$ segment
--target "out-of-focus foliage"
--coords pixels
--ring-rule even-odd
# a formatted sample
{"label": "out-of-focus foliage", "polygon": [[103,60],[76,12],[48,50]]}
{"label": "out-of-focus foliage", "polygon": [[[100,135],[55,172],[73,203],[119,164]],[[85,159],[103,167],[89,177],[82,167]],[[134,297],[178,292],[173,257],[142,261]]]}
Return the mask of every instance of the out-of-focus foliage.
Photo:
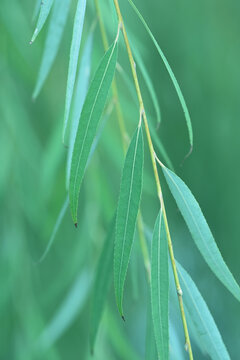
{"label": "out-of-focus foliage", "polygon": [[[73,0],[57,56],[49,76],[36,100],[32,100],[53,9],[44,26],[33,44],[29,45],[36,23],[35,1],[2,0],[0,10],[0,162],[1,246],[0,257],[0,359],[14,360],[79,358],[90,359],[89,341],[92,294],[96,266],[116,207],[124,158],[115,109],[107,113],[96,148],[86,171],[79,198],[78,230],[74,228],[68,207],[56,232],[55,240],[42,262],[38,262],[46,248],[66,199],[66,172],[67,150],[62,143],[62,131],[71,39],[77,1]],[[184,118],[177,96],[164,66],[148,36],[127,1],[121,1],[121,7],[131,42],[138,50],[150,77],[161,109],[161,124],[156,128],[157,118],[147,84],[139,68],[139,79],[142,86],[145,105],[157,142],[161,140],[160,146],[164,145],[176,171],[188,185],[198,200],[225,261],[239,283],[239,193],[240,173],[239,166],[239,61],[240,57],[239,36],[239,1],[206,0],[195,2],[188,0],[184,2],[143,1],[137,0],[136,4],[145,18],[168,60],[181,87],[191,115],[194,134],[194,150],[190,157],[183,161],[189,147]],[[115,302],[113,285],[110,290],[94,348],[94,359],[143,359],[145,355],[145,337],[149,322],[147,281],[136,232],[125,288],[124,303],[125,324],[121,321]],[[240,305],[212,274],[196,249],[186,226],[166,186],[164,186],[164,194],[176,256],[188,271],[208,305],[232,359],[239,359]],[[121,37],[116,75],[127,131],[132,135],[140,118],[132,88],[126,84],[132,76]],[[152,231],[159,207],[147,148],[145,154],[143,193],[141,207],[145,228]],[[93,3],[87,2],[79,63],[90,31],[94,32],[91,71],[91,79],[104,52]],[[170,296],[170,359],[187,359],[179,313]],[[111,14],[111,1],[100,1],[109,39],[113,41],[116,35],[116,23]],[[189,328],[196,359],[206,359],[194,340]],[[69,120],[75,118],[73,108]],[[120,65],[126,77],[121,76]]]}

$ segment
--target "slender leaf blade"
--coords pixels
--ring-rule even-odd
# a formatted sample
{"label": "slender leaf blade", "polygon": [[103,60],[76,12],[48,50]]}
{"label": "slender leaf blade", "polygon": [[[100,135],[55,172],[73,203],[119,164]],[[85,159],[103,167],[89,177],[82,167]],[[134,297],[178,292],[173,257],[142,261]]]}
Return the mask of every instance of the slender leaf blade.
{"label": "slender leaf blade", "polygon": [[36,27],[33,34],[30,44],[32,44],[35,40],[45,23],[50,12],[54,0],[45,0],[41,2],[40,11]]}
{"label": "slender leaf blade", "polygon": [[104,108],[108,93],[114,74],[117,58],[117,40],[110,47],[102,59],[91,84],[83,106],[75,141],[74,146],[70,173],[69,194],[71,212],[75,225],[77,224],[77,219],[78,197],[88,158],[102,112]]}
{"label": "slender leaf blade", "polygon": [[193,141],[193,134],[191,120],[188,108],[182,92],[177,80],[167,60],[167,59],[159,45],[157,41],[143,17],[132,0],[128,0],[133,9],[145,28],[150,37],[154,44],[169,74],[171,80],[174,86],[181,105],[184,113],[188,130],[190,145],[191,147],[190,152],[192,151]]}
{"label": "slender leaf blade", "polygon": [[[183,290],[183,298],[184,304],[190,317],[192,321],[191,322],[194,327],[197,336],[195,340],[200,344],[200,349],[205,351],[211,358],[213,360],[230,360],[230,357],[222,339],[221,335],[209,310],[204,300],[192,279],[185,269],[177,262],[177,267],[180,278],[182,290]],[[204,349],[201,347],[204,346]]]}
{"label": "slender leaf blade", "polygon": [[238,285],[223,259],[221,254],[216,244],[210,229],[201,210],[199,205],[190,190],[186,185],[175,173],[163,166],[162,169],[169,187],[180,211],[187,225],[195,243],[203,257],[213,272],[232,294],[240,301],[240,289]]}
{"label": "slender leaf blade", "polygon": [[122,306],[124,285],[132,247],[137,216],[139,208],[142,188],[143,158],[143,138],[141,126],[138,126],[131,141],[125,160],[122,175],[119,198],[118,203],[116,223],[116,234],[114,254],[114,281],[116,300],[119,311],[123,318],[123,310]]}
{"label": "slender leaf blade", "polygon": [[86,7],[86,0],[78,0],[77,8],[76,10],[74,22],[72,39],[70,53],[68,72],[67,87],[66,91],[65,110],[64,116],[63,135],[63,142],[64,142],[67,125],[69,117],[71,104],[76,75],[81,41],[84,20]]}
{"label": "slender leaf blade", "polygon": [[51,17],[48,31],[41,63],[36,85],[34,91],[33,96],[34,100],[38,95],[41,90],[44,83],[50,71],[57,54],[60,44],[63,32],[66,22],[70,6],[71,0],[55,0]]}
{"label": "slender leaf blade", "polygon": [[161,209],[156,221],[153,233],[151,253],[151,293],[152,315],[155,336],[158,355],[159,359],[169,359],[169,287],[168,264],[168,248],[166,232],[163,217],[162,211]]}
{"label": "slender leaf blade", "polygon": [[67,163],[66,182],[67,190],[69,187],[70,170],[74,145],[75,140],[80,118],[81,113],[88,89],[91,69],[91,60],[92,50],[93,36],[91,31],[88,37],[84,46],[77,77],[76,85],[76,89],[74,97],[73,106],[70,134],[68,154]]}
{"label": "slender leaf blade", "polygon": [[90,323],[90,345],[91,351],[93,354],[94,345],[102,315],[107,295],[111,284],[112,274],[113,259],[114,239],[115,220],[115,216],[110,226],[99,260],[96,269],[96,273],[93,287],[91,320]]}

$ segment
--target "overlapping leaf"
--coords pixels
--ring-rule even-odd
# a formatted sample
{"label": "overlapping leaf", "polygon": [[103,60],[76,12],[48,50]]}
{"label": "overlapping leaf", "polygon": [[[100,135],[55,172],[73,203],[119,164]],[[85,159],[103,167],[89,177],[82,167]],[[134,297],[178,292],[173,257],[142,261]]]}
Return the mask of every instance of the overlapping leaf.
{"label": "overlapping leaf", "polygon": [[183,296],[184,304],[186,308],[187,312],[191,319],[191,323],[194,328],[196,335],[196,342],[200,345],[200,349],[205,353],[209,355],[212,360],[230,360],[230,358],[221,336],[213,318],[205,302],[195,284],[188,273],[184,269],[178,262],[177,266],[178,272],[180,276],[181,285],[183,292]]}
{"label": "overlapping leaf", "polygon": [[91,148],[96,132],[100,117],[104,108],[108,93],[114,74],[117,58],[117,40],[110,47],[102,59],[91,84],[83,106],[75,141],[73,151],[70,175],[69,193],[70,205],[73,219],[75,224],[77,223],[77,217],[78,199],[81,183],[84,175],[85,169]]}
{"label": "overlapping leaf", "polygon": [[74,22],[72,40],[71,45],[69,63],[68,74],[66,94],[65,107],[64,119],[63,132],[63,142],[64,142],[70,110],[71,104],[76,75],[80,47],[82,35],[83,26],[85,14],[86,4],[86,0],[78,0],[78,2]]}
{"label": "overlapping leaf", "polygon": [[71,0],[55,0],[52,13],[46,40],[43,54],[39,72],[37,81],[35,89],[34,88],[33,98],[37,97],[50,71],[57,54],[61,40],[63,32],[66,22]]}
{"label": "overlapping leaf", "polygon": [[213,272],[232,294],[240,301],[240,289],[238,285],[223,259],[214,239],[210,229],[204,217],[199,205],[190,190],[180,178],[170,170],[163,166],[162,168],[169,187],[181,213],[191,233],[196,245],[207,263]]}
{"label": "overlapping leaf", "polygon": [[122,175],[118,205],[116,224],[116,234],[114,256],[114,282],[117,305],[122,318],[123,316],[123,310],[122,306],[124,285],[134,236],[135,226],[140,202],[142,187],[143,157],[143,144],[142,129],[139,125],[131,141],[125,160]]}
{"label": "overlapping leaf", "polygon": [[169,304],[169,287],[168,264],[168,248],[166,232],[162,212],[161,210],[156,221],[153,233],[151,255],[151,293],[152,315],[153,323],[158,355],[158,359],[169,359]]}

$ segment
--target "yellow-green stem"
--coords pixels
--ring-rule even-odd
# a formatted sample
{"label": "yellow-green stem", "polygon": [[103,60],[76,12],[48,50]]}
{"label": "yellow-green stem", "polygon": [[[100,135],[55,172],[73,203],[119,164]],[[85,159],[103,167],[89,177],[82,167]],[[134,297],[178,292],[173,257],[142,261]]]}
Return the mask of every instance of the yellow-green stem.
{"label": "yellow-green stem", "polygon": [[187,350],[189,355],[190,360],[193,360],[193,355],[189,336],[185,313],[184,310],[182,296],[182,292],[178,276],[176,265],[170,233],[168,223],[164,202],[157,167],[154,148],[152,142],[147,119],[146,114],[144,110],[144,105],[142,97],[134,60],[128,38],[119,5],[118,0],[113,0],[119,21],[121,24],[122,30],[127,51],[129,59],[133,77],[139,103],[140,111],[143,115],[143,117],[146,133],[151,158],[152,162],[153,170],[156,183],[157,191],[163,213],[164,222],[166,230],[167,235],[169,252],[174,275],[175,283],[179,301],[180,309],[184,331]]}
{"label": "yellow-green stem", "polygon": [[[129,137],[127,133],[123,116],[119,99],[117,84],[115,79],[113,79],[112,87],[113,95],[115,100],[117,117],[121,135],[124,154],[126,154],[129,141]],[[150,277],[151,275],[150,270],[151,270],[149,253],[144,233],[144,229],[141,211],[139,211],[137,222],[140,244],[144,262],[145,269],[147,274],[148,281],[150,282]],[[102,19],[101,12],[98,0],[95,0],[95,5],[99,22],[100,29],[102,38],[103,44],[105,51],[108,49],[109,45],[107,35],[104,24]]]}

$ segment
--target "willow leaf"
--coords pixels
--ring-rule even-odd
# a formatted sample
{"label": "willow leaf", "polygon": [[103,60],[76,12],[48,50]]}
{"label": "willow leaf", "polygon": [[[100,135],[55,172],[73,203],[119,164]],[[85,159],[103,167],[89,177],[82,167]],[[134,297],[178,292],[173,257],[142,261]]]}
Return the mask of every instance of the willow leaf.
{"label": "willow leaf", "polygon": [[47,18],[50,12],[54,0],[45,0],[41,2],[41,4],[40,11],[36,27],[33,34],[30,44],[32,44],[38,35],[44,25]]}
{"label": "willow leaf", "polygon": [[77,224],[77,218],[78,198],[81,184],[84,174],[87,162],[91,148],[96,132],[100,117],[104,108],[108,93],[114,74],[117,58],[117,40],[110,47],[102,59],[91,84],[86,97],[81,114],[78,128],[74,145],[70,174],[69,192],[70,206],[72,215],[75,225]]}
{"label": "willow leaf", "polygon": [[76,83],[76,88],[73,103],[73,107],[71,119],[71,124],[68,155],[67,161],[67,165],[66,184],[68,189],[69,185],[70,171],[74,144],[78,127],[80,117],[82,109],[86,96],[89,84],[91,64],[92,47],[93,39],[92,31],[88,36],[83,50],[79,68]]}
{"label": "willow leaf", "polygon": [[57,54],[61,40],[63,32],[66,22],[71,0],[55,0],[51,17],[44,50],[41,63],[37,81],[35,89],[34,88],[33,98],[37,97],[50,71]]}
{"label": "willow leaf", "polygon": [[77,8],[76,10],[74,22],[72,39],[70,53],[68,72],[67,87],[66,91],[65,110],[64,116],[63,137],[63,141],[64,143],[65,136],[70,110],[71,104],[76,75],[80,47],[82,35],[83,26],[85,14],[86,4],[86,0],[78,0]]}
{"label": "willow leaf", "polygon": [[156,360],[157,358],[157,353],[155,337],[154,333],[152,316],[151,303],[150,296],[148,297],[147,310],[147,319],[146,334],[145,353],[145,360]]}
{"label": "willow leaf", "polygon": [[201,210],[199,205],[190,190],[180,178],[170,170],[163,166],[162,168],[169,187],[181,213],[189,229],[195,243],[203,257],[213,272],[232,294],[240,301],[240,289],[238,285],[223,259],[214,239],[210,229]]}
{"label": "willow leaf", "polygon": [[[181,282],[181,286],[183,291],[184,297],[183,295],[184,304],[191,319],[191,322],[194,327],[197,336],[195,340],[201,344],[200,348],[206,352],[212,360],[230,360],[230,358],[221,336],[213,318],[205,302],[195,284],[188,273],[183,268],[178,262],[177,267]],[[204,344],[204,350],[202,347]]]}
{"label": "willow leaf", "polygon": [[156,341],[158,356],[159,359],[169,359],[169,325],[168,321],[169,311],[168,307],[169,289],[168,262],[168,249],[166,232],[161,209],[156,221],[153,233],[151,255],[151,292],[152,314],[154,328],[154,332]]}
{"label": "willow leaf", "polygon": [[69,204],[69,200],[67,196],[61,208],[58,216],[53,229],[49,240],[45,250],[40,258],[37,262],[37,263],[41,263],[46,257],[54,241],[59,228],[65,215]]}
{"label": "willow leaf", "polygon": [[116,234],[114,254],[114,282],[117,305],[122,318],[123,316],[123,310],[122,306],[124,285],[133,241],[137,215],[138,213],[141,195],[142,187],[143,159],[143,139],[141,126],[138,126],[131,141],[125,160],[122,175],[119,198],[118,203],[116,223]]}
{"label": "willow leaf", "polygon": [[115,220],[115,216],[109,229],[102,251],[96,268],[96,272],[95,279],[93,287],[91,320],[90,325],[90,345],[91,351],[93,354],[94,345],[102,315],[107,295],[111,284],[112,276],[113,257]]}
{"label": "willow leaf", "polygon": [[184,113],[187,125],[191,149],[192,151],[193,141],[193,134],[191,120],[189,112],[183,95],[181,89],[175,76],[166,58],[157,41],[151,31],[149,27],[141,14],[132,0],[128,0],[133,9],[142,23],[154,44],[166,68],[168,72],[177,94]]}
{"label": "willow leaf", "polygon": [[154,87],[151,79],[148,73],[148,72],[147,68],[146,68],[141,56],[136,47],[133,47],[133,50],[137,65],[138,65],[143,77],[149,93],[156,113],[156,120],[158,124],[161,122],[161,113],[160,108]]}

